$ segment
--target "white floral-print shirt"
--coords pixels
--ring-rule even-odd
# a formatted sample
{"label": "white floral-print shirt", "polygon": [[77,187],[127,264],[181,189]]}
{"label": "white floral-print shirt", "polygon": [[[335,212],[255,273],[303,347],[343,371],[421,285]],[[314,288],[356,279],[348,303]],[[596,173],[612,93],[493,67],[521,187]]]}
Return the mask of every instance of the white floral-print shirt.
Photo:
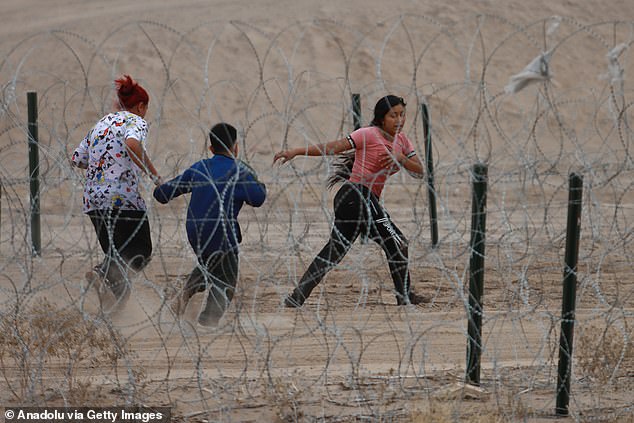
{"label": "white floral-print shirt", "polygon": [[148,129],[146,121],[139,116],[127,111],[120,111],[111,113],[103,117],[89,132],[74,152],[72,158],[73,164],[77,166],[86,165],[86,180],[83,198],[83,212],[87,213],[94,210],[108,210],[116,208],[127,210],[146,210],[146,205],[139,192],[139,168],[130,157],[124,141],[128,138],[133,138],[141,142],[144,149]]}

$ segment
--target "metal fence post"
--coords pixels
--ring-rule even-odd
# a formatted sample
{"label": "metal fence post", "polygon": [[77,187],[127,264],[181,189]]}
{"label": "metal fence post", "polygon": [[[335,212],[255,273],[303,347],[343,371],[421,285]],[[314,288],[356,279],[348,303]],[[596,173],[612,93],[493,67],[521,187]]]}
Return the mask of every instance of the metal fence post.
{"label": "metal fence post", "polygon": [[466,382],[478,386],[480,385],[480,370],[482,346],[482,316],[483,312],[482,301],[484,278],[484,272],[486,221],[486,208],[488,169],[485,164],[475,164],[473,170],[472,221],[471,225],[469,291],[468,336],[467,355]]}
{"label": "metal fence post", "polygon": [[562,312],[559,354],[556,411],[556,415],[568,415],[568,411],[570,388],[570,380],[572,365],[572,357],[575,314],[577,273],[577,265],[580,235],[583,178],[572,172],[569,177],[569,194],[567,224],[567,229],[563,286]]}
{"label": "metal fence post", "polygon": [[424,146],[425,150],[425,161],[427,172],[427,186],[429,207],[430,225],[432,247],[436,247],[438,244],[438,227],[436,201],[436,193],[434,185],[434,172],[431,136],[429,111],[426,103],[421,103],[421,112],[423,124],[423,131],[425,142]]}
{"label": "metal fence post", "polygon": [[41,239],[40,216],[39,170],[39,162],[38,127],[37,92],[27,92],[27,98],[28,120],[28,144],[29,166],[31,213],[31,230],[32,254],[38,256],[41,254]]}
{"label": "metal fence post", "polygon": [[355,92],[352,96],[353,121],[354,129],[355,130],[359,129],[361,126],[361,113],[360,94],[356,93]]}

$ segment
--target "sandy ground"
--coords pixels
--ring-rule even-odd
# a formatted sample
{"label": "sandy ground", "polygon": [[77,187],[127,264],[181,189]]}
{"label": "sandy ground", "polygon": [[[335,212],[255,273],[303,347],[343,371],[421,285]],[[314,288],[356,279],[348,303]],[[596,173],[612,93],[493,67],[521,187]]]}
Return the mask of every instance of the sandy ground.
{"label": "sandy ground", "polygon": [[[630,421],[634,419],[633,277],[634,167],[631,152],[634,3],[625,1],[455,1],[448,4],[406,1],[172,1],[102,2],[11,0],[0,3],[0,74],[2,89],[0,120],[1,235],[0,240],[0,311],[4,328],[0,404],[105,405],[129,403],[170,407],[179,421],[537,421],[552,421],[555,407],[569,172],[579,172],[584,177],[570,421]],[[82,174],[69,168],[66,158],[96,119],[112,107],[111,79],[129,72],[151,92],[148,149],[162,176],[170,178],[206,154],[205,133],[210,124],[226,119],[240,128],[241,158],[254,167],[268,188],[268,200],[260,210],[246,208],[240,216],[243,234],[238,295],[217,329],[206,329],[195,323],[204,295],[196,296],[181,322],[165,306],[191,269],[194,261],[184,234],[185,198],[165,206],[150,202],[149,181],[143,188],[149,206],[154,247],[153,263],[135,281],[131,298],[123,309],[103,318],[94,292],[86,289],[83,273],[102,258],[89,221],[81,212]],[[324,189],[331,160],[297,158],[290,165],[271,166],[273,153],[283,147],[330,141],[352,130],[351,93],[361,93],[363,124],[368,123],[376,97],[391,91],[405,97],[408,105],[407,133],[423,158],[425,147],[419,104],[430,106],[440,242],[432,248],[426,181],[402,174],[392,177],[382,200],[409,241],[414,289],[432,298],[422,306],[396,307],[385,257],[376,245],[358,242],[299,311],[281,307],[284,298],[328,237],[334,192]],[[34,315],[44,298],[62,313],[78,313],[82,320],[119,334],[126,353],[116,361],[97,361],[97,354],[109,345],[78,341],[92,351],[70,376],[65,355],[29,356],[38,376],[20,380],[25,371],[12,357],[41,323]],[[453,389],[465,380],[471,213],[471,166],[478,161],[489,165],[481,386],[477,393]],[[42,206],[42,255],[31,255],[28,164],[26,150],[27,91],[38,92]],[[543,51],[551,51],[547,83],[537,82],[512,95],[504,91],[511,78]],[[10,393],[36,379],[35,389]]]}

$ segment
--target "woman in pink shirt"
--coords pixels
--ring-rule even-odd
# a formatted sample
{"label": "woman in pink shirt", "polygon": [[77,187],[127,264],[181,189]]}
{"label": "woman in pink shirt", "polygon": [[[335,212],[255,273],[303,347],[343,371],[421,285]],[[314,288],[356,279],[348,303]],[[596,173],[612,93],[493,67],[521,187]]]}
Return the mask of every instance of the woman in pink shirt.
{"label": "woman in pink shirt", "polygon": [[403,168],[416,175],[423,175],[423,166],[415,152],[412,143],[401,131],[405,123],[405,101],[400,97],[389,95],[379,99],[374,110],[374,117],[370,126],[358,129],[344,138],[323,144],[281,151],[274,156],[274,163],[280,159],[283,164],[298,155],[313,156],[334,155],[354,150],[348,157],[348,165],[340,166],[338,172],[330,179],[329,188],[339,181],[344,181],[334,199],[335,222],[329,240],[305,272],[294,291],[285,299],[286,307],[300,307],[327,273],[341,261],[359,235],[364,234],[381,246],[386,255],[394,285],[397,305],[419,304],[427,300],[411,291],[411,282],[408,270],[408,242],[379,201],[386,179]]}

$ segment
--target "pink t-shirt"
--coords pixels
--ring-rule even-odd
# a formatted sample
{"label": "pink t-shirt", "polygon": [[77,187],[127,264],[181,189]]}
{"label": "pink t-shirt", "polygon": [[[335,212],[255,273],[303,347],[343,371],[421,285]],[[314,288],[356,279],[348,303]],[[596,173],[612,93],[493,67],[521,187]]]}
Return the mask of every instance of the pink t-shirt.
{"label": "pink t-shirt", "polygon": [[355,159],[350,178],[350,182],[359,183],[368,187],[379,198],[381,194],[386,180],[388,176],[398,172],[399,168],[396,166],[390,169],[385,169],[379,162],[380,153],[384,152],[385,150],[402,153],[409,158],[416,154],[410,140],[401,132],[397,134],[393,141],[387,140],[383,135],[381,130],[375,126],[367,126],[359,129],[350,134],[347,138],[355,150]]}

